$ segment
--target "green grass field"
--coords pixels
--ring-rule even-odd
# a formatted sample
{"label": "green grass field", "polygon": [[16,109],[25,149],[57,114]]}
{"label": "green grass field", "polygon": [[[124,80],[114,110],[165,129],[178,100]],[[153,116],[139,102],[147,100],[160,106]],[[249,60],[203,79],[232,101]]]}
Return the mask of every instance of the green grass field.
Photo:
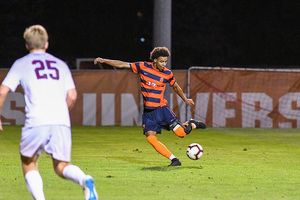
{"label": "green grass field", "polygon": [[[230,128],[209,128],[205,130],[195,130],[189,135],[182,139],[171,132],[165,131],[157,138],[165,144],[172,153],[182,161],[182,167],[166,167],[171,162],[156,152],[144,137],[140,127],[73,127],[72,163],[79,166],[85,172],[94,177],[100,199],[109,200],[183,200],[216,199],[229,200],[236,199],[240,200],[247,199],[267,200],[288,199],[292,200],[300,199],[300,133],[298,129],[252,129]],[[21,126],[4,126],[4,131],[0,133],[0,200],[32,200],[31,196],[27,190],[21,169],[18,152]],[[43,154],[39,162],[39,169],[44,182],[44,189],[47,200],[78,200],[83,199],[83,193],[80,187],[72,182],[61,179],[53,171],[50,156]],[[197,141],[204,149],[204,155],[198,161],[190,160],[186,155],[186,149],[189,144]]]}

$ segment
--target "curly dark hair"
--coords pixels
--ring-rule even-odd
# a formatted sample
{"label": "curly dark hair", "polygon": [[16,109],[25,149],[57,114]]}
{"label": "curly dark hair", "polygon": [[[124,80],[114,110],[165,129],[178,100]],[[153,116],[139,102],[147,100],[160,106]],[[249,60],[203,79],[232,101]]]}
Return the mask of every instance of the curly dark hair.
{"label": "curly dark hair", "polygon": [[153,60],[159,57],[167,57],[171,55],[170,52],[167,47],[155,47],[150,54],[150,58],[153,62]]}

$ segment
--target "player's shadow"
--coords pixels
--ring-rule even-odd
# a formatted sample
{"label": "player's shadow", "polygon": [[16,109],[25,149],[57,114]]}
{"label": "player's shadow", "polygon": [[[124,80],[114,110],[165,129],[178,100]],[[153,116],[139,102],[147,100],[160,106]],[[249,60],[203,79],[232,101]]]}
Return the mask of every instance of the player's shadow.
{"label": "player's shadow", "polygon": [[173,167],[163,166],[158,166],[154,167],[145,167],[140,170],[143,170],[148,171],[146,170],[153,171],[170,171],[174,170],[187,169],[202,169],[202,166],[198,167],[194,166],[181,166],[175,167],[171,166]]}

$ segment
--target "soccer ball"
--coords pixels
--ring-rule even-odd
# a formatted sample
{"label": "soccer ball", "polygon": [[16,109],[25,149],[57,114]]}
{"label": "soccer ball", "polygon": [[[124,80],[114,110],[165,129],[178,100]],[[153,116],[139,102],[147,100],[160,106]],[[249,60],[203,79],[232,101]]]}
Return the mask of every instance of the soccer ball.
{"label": "soccer ball", "polygon": [[186,151],[188,157],[193,160],[196,160],[200,158],[203,154],[203,149],[201,145],[197,143],[193,143],[189,145],[187,149],[187,153]]}

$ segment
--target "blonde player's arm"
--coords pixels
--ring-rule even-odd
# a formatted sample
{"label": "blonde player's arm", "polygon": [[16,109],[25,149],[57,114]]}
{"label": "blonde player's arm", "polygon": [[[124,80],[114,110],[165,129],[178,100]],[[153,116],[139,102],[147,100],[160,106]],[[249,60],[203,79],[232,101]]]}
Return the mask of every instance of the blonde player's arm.
{"label": "blonde player's arm", "polygon": [[3,130],[1,118],[1,111],[6,98],[9,91],[10,91],[9,87],[5,86],[6,85],[1,85],[0,88],[0,131],[2,131]]}
{"label": "blonde player's arm", "polygon": [[183,99],[186,104],[192,106],[194,105],[194,101],[191,99],[187,99],[183,92],[181,88],[177,83],[176,81],[175,83],[172,88],[173,88],[176,93],[177,94]]}
{"label": "blonde player's arm", "polygon": [[74,89],[70,89],[67,91],[67,95],[66,100],[69,110],[71,110],[73,107],[76,101],[77,97],[77,91],[74,87]]}
{"label": "blonde player's arm", "polygon": [[94,64],[97,64],[98,62],[100,63],[104,63],[112,66],[117,68],[121,68],[130,69],[130,64],[127,62],[116,60],[105,59],[103,58],[98,57],[98,59],[97,57],[94,61]]}

